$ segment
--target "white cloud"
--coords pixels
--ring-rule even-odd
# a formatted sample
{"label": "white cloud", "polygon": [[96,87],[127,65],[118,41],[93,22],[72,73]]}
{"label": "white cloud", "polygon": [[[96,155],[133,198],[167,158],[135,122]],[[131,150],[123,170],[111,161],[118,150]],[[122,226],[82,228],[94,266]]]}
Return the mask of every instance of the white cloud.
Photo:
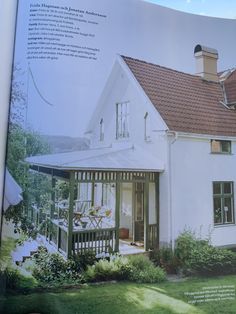
{"label": "white cloud", "polygon": [[186,0],[187,3],[191,3],[191,0]]}

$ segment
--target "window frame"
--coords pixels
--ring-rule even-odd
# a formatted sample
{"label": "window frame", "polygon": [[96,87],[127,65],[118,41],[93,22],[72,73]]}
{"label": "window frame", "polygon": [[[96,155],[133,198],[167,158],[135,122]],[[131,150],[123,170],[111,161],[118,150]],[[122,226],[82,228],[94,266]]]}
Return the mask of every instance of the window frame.
{"label": "window frame", "polygon": [[[214,226],[222,226],[235,224],[235,215],[234,196],[234,182],[232,181],[213,181],[212,185],[213,195],[213,218]],[[225,199],[229,199],[230,197],[231,203],[231,214],[232,218],[230,222],[227,221],[227,219],[224,219],[227,217],[224,211],[225,203]],[[215,199],[219,199],[220,201],[221,206],[220,210],[221,218],[221,222],[215,222]],[[230,193],[226,193],[224,192],[224,188],[225,184],[230,184],[231,190],[231,192]],[[220,186],[220,193],[214,193],[214,186],[215,184],[219,184]]]}
{"label": "window frame", "polygon": [[151,137],[150,124],[150,117],[148,112],[146,112],[144,116],[144,140],[147,142],[151,141]]}
{"label": "window frame", "polygon": [[[128,101],[122,101],[124,102],[120,102],[116,103],[116,139],[119,140],[126,139],[130,137],[130,113],[130,102]],[[121,110],[120,114],[119,112],[119,105],[121,109]],[[122,107],[125,107],[125,110],[123,110],[124,108]]]}
{"label": "window frame", "polygon": [[104,120],[105,119],[101,118],[100,123],[99,138],[100,142],[104,141],[105,134],[104,129]]}
{"label": "window frame", "polygon": [[[228,140],[227,140],[211,139],[211,153],[214,154],[224,154],[228,155],[232,154],[232,141]],[[213,148],[213,144],[214,140],[215,142],[219,142],[220,146],[220,151],[213,151],[212,146]],[[224,143],[228,143],[230,144],[230,148],[229,151],[223,151],[223,145]]]}

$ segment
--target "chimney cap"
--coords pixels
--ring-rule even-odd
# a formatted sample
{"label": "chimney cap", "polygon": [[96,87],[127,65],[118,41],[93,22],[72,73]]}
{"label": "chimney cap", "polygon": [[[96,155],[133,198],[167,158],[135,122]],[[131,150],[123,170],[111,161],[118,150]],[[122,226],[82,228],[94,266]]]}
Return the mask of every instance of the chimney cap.
{"label": "chimney cap", "polygon": [[198,53],[199,52],[205,52],[217,55],[218,57],[218,51],[216,49],[210,48],[199,44],[195,46],[194,50],[194,54]]}

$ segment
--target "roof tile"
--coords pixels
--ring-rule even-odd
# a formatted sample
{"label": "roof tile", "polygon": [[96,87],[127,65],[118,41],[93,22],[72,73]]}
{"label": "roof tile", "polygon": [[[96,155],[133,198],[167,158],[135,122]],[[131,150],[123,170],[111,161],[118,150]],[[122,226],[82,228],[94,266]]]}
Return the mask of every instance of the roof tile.
{"label": "roof tile", "polygon": [[227,78],[224,82],[225,89],[227,101],[227,103],[231,104],[232,103],[236,103],[236,70],[234,70]]}
{"label": "roof tile", "polygon": [[[190,133],[207,134],[219,136],[236,136],[236,110],[232,110],[228,109],[220,102],[224,100],[222,87],[220,83],[210,82],[202,79],[201,77],[181,72],[143,61],[123,56],[123,59],[130,69],[148,97],[163,118],[170,130],[186,132]],[[225,82],[225,86],[228,91],[229,98],[236,100],[236,70]]]}

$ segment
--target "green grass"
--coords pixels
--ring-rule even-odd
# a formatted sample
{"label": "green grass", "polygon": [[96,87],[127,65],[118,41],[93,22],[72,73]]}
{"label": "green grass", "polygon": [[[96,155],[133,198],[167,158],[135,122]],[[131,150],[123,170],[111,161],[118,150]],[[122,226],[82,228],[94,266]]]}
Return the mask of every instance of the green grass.
{"label": "green grass", "polygon": [[143,313],[178,314],[218,314],[223,313],[232,314],[236,314],[236,300],[228,301],[218,301],[208,302],[194,306],[188,303],[188,299],[183,293],[194,291],[198,291],[205,287],[231,285],[236,286],[236,276],[225,276],[216,278],[190,279],[186,281],[177,283],[167,282],[159,284],[145,284],[123,283],[109,284],[90,286],[75,290],[66,290],[55,293],[49,292],[24,295],[10,296],[0,299],[0,312],[5,314],[12,313],[17,314],[30,313],[53,314],[77,314],[87,314],[91,313],[102,314],[120,313],[137,314]]}

